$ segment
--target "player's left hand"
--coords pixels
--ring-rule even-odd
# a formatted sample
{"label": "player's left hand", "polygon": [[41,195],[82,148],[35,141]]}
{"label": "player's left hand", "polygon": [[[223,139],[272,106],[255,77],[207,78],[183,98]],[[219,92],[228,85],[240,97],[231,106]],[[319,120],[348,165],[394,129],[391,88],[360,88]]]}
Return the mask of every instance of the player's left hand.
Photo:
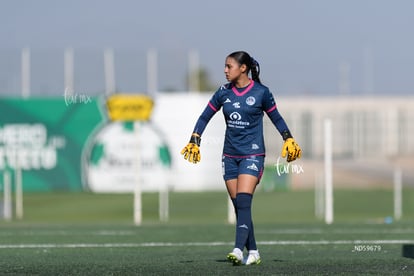
{"label": "player's left hand", "polygon": [[293,138],[289,138],[285,140],[282,150],[282,158],[285,158],[287,155],[287,162],[290,162],[296,160],[296,159],[301,157],[301,153],[302,153],[301,149],[294,139]]}

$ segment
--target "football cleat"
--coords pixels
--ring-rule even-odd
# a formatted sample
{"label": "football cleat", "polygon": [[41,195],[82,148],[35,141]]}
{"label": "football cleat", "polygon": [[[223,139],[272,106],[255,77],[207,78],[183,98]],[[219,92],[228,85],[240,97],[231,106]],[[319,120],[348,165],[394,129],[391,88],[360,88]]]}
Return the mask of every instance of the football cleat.
{"label": "football cleat", "polygon": [[260,254],[259,254],[258,250],[250,250],[247,258],[245,264],[246,265],[260,264],[261,262]]}
{"label": "football cleat", "polygon": [[234,248],[232,252],[230,252],[227,256],[227,260],[233,263],[233,265],[241,265],[243,261],[243,252],[238,248]]}

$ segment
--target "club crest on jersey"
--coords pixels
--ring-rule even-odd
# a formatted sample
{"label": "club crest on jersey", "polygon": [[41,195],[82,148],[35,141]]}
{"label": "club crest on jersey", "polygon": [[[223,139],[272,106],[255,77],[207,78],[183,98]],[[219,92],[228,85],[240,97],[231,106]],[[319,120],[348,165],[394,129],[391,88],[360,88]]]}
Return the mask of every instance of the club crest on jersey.
{"label": "club crest on jersey", "polygon": [[246,100],[246,104],[250,106],[254,105],[256,100],[255,99],[253,96],[249,96]]}

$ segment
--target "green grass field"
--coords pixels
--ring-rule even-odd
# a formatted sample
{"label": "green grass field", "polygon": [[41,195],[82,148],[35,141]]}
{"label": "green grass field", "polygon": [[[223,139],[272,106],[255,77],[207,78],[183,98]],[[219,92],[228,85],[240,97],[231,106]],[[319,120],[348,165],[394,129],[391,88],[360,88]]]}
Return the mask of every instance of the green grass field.
{"label": "green grass field", "polygon": [[384,223],[384,218],[393,215],[392,192],[387,190],[361,191],[335,191],[335,222],[331,225],[326,225],[314,215],[314,192],[310,191],[257,192],[254,197],[253,208],[256,236],[262,259],[261,265],[235,267],[225,261],[226,254],[233,248],[234,226],[226,223],[227,198],[225,192],[191,193],[170,193],[170,222],[158,222],[158,194],[143,194],[143,224],[135,227],[132,222],[132,195],[118,194],[99,195],[86,193],[26,194],[24,201],[24,220],[0,223],[0,275],[304,275],[412,275],[414,271],[414,190],[404,190],[403,218],[398,222]]}

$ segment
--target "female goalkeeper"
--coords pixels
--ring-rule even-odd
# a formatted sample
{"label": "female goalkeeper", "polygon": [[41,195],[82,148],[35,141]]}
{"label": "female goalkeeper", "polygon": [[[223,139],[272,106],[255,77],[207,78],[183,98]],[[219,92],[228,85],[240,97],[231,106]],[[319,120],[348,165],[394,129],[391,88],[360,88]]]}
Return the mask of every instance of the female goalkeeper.
{"label": "female goalkeeper", "polygon": [[[200,148],[201,136],[208,123],[215,113],[222,108],[226,124],[226,128],[222,160],[222,171],[227,190],[234,206],[237,220],[236,226],[235,245],[233,251],[227,255],[227,259],[235,265],[246,264],[246,265],[257,264],[261,262],[255,239],[251,211],[252,199],[255,189],[261,178],[264,169],[265,147],[263,133],[263,113],[267,114],[281,135],[284,142],[282,150],[282,158],[287,157],[288,163],[301,157],[301,149],[293,138],[284,120],[278,111],[272,94],[266,86],[262,85],[259,77],[260,71],[259,63],[244,51],[237,51],[227,56],[224,71],[226,78],[229,82],[218,89],[212,97],[197,121],[188,144],[181,152],[185,159],[195,164],[200,161]],[[248,257],[244,262],[243,253],[245,247],[248,252]]]}

